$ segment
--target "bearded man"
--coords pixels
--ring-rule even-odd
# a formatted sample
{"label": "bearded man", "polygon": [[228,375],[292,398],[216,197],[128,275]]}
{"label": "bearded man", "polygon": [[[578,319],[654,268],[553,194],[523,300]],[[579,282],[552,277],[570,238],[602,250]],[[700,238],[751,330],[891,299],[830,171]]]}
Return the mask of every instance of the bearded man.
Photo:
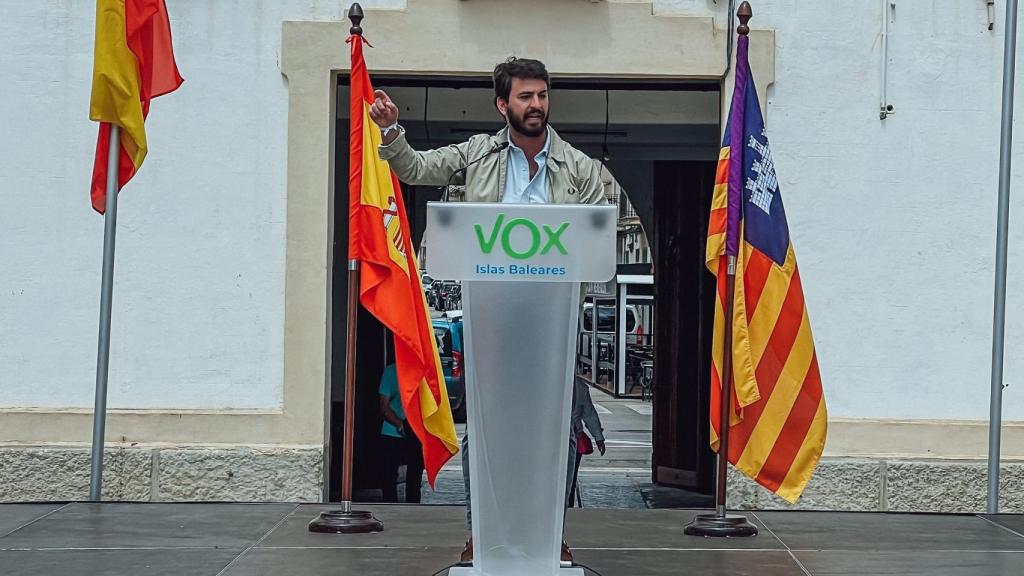
{"label": "bearded man", "polygon": [[[507,126],[495,134],[478,134],[461,143],[424,151],[414,150],[406,140],[405,131],[398,121],[399,109],[384,91],[377,89],[369,116],[382,129],[382,144],[379,148],[379,156],[388,163],[399,179],[409,185],[432,186],[459,185],[465,187],[465,200],[471,202],[516,203],[604,204],[605,195],[601,164],[564,141],[548,123],[550,78],[544,64],[537,60],[512,57],[496,66],[493,75],[496,108]],[[471,527],[468,433],[462,440],[462,453],[467,512],[467,528]],[[461,562],[472,562],[473,546],[470,538],[460,558]],[[572,562],[572,554],[563,541],[561,558],[562,562]],[[570,462],[575,463],[575,449],[573,444]]]}

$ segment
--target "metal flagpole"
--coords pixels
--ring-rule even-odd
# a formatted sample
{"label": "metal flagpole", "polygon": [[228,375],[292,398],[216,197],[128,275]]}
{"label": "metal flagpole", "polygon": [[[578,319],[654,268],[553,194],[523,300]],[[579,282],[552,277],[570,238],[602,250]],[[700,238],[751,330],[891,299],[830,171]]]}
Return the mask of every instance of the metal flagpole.
{"label": "metal flagpole", "polygon": [[[379,532],[383,530],[383,523],[373,517],[369,511],[352,510],[352,470],[354,445],[355,395],[357,328],[361,271],[359,259],[348,259],[346,339],[345,370],[345,385],[342,476],[342,509],[322,512],[308,524],[308,530],[312,532],[345,534]],[[352,23],[349,34],[362,36],[361,24],[364,14],[359,3],[354,3],[349,10],[349,18]]]}
{"label": "metal flagpole", "polygon": [[108,154],[103,258],[97,364],[93,430],[91,454],[90,500],[101,501],[105,429],[109,363],[112,296],[115,247],[117,201],[119,180],[120,127],[111,123]]}
{"label": "metal flagpole", "polygon": [[1013,107],[1014,90],[1017,14],[1018,0],[1007,0],[1005,29],[1000,154],[998,212],[995,283],[989,433],[988,476],[988,494],[987,513],[997,513],[999,504],[999,486],[1002,395],[1003,387],[1004,349],[1009,207],[1011,167]]}

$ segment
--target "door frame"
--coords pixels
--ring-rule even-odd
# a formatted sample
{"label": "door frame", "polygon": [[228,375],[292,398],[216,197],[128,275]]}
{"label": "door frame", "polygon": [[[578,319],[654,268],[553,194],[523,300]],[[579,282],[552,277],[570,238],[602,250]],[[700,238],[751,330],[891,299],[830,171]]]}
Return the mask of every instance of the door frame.
{"label": "door frame", "polygon": [[[668,81],[711,80],[730,85],[725,58],[728,32],[716,27],[713,17],[653,15],[648,4],[620,3],[584,3],[554,0],[528,12],[513,3],[409,0],[406,10],[367,10],[362,25],[376,47],[365,54],[371,69],[378,73],[489,77],[494,65],[512,54],[528,54],[545,62],[553,76],[587,78],[618,77]],[[330,437],[331,314],[333,282],[345,279],[332,277],[335,173],[335,131],[337,74],[349,71],[349,21],[285,21],[282,26],[281,69],[288,86],[288,155],[286,171],[286,216],[283,368],[284,406],[282,413],[266,416],[274,428],[285,427],[304,440],[326,447]],[[774,77],[775,32],[768,30],[752,30],[750,58],[762,100]],[[505,22],[506,26],[496,32],[492,22]],[[587,57],[581,57],[580,46],[587,46]],[[561,24],[569,20],[576,24],[569,29]],[[439,35],[423,31],[444,30]]]}

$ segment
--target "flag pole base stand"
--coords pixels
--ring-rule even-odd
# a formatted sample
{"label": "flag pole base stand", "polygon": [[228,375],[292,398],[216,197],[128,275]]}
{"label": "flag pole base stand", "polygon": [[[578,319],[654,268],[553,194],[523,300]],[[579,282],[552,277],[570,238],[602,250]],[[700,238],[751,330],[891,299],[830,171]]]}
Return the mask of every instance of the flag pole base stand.
{"label": "flag pole base stand", "polygon": [[685,527],[684,534],[691,536],[716,537],[746,537],[755,536],[759,533],[757,527],[750,523],[745,516],[728,514],[723,516],[712,513],[707,514],[698,514],[692,522]]}
{"label": "flag pole base stand", "polygon": [[341,510],[328,510],[320,513],[318,517],[312,520],[307,527],[310,532],[324,533],[347,534],[370,533],[383,531],[383,523],[372,516],[371,512],[354,510],[347,511]]}

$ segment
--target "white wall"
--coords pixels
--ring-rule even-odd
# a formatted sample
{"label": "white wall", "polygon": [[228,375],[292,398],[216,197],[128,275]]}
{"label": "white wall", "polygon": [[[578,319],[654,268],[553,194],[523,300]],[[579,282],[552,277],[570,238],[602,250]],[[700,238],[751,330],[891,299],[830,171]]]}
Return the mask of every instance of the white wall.
{"label": "white wall", "polygon": [[[988,31],[985,3],[979,0],[899,0],[890,30],[889,98],[897,114],[879,121],[882,2],[757,0],[751,26],[777,29],[776,81],[769,93],[767,122],[815,334],[830,415],[851,417],[979,419],[988,418],[1004,1],[998,1],[996,30]],[[1024,421],[1024,197],[1017,175],[1011,212],[1006,361],[1005,418]],[[657,12],[725,14],[724,1],[657,0]],[[1023,162],[1017,146],[1016,166]]]}
{"label": "white wall", "polygon": [[[891,33],[890,99],[897,113],[883,122],[878,120],[881,2],[757,0],[753,26],[777,29],[776,82],[769,95],[767,120],[812,319],[831,415],[840,417],[985,419],[988,407],[993,261],[1003,3],[998,1],[996,30],[989,33],[983,1],[900,0]],[[284,251],[284,186],[287,87],[277,65],[282,19],[339,19],[347,2],[168,0],[184,87],[178,92],[156,101],[149,125],[152,154],[121,200],[111,380],[112,407],[271,408],[280,405]],[[103,220],[90,210],[87,195],[96,126],[87,120],[93,22],[91,0],[0,1],[0,75],[5,81],[0,114],[6,137],[0,141],[0,230],[0,406],[91,406]],[[1006,418],[1023,421],[1024,277],[1024,197],[1018,192],[1013,200],[1007,337]],[[725,0],[656,0],[657,14],[725,15]],[[403,0],[362,2],[364,6],[403,7]]]}
{"label": "white wall", "polygon": [[[222,1],[168,0],[179,67],[186,81],[179,91],[155,101],[147,127],[152,153],[120,198],[109,401],[112,408],[276,408],[282,401],[285,188],[287,85],[278,67],[282,19],[340,19],[345,2],[308,0]],[[0,76],[5,80],[0,102],[0,199],[0,407],[91,407],[94,387],[103,218],[91,210],[88,194],[97,127],[87,119],[91,77],[95,3],[91,0],[0,1]],[[363,6],[396,4],[371,0]]]}

